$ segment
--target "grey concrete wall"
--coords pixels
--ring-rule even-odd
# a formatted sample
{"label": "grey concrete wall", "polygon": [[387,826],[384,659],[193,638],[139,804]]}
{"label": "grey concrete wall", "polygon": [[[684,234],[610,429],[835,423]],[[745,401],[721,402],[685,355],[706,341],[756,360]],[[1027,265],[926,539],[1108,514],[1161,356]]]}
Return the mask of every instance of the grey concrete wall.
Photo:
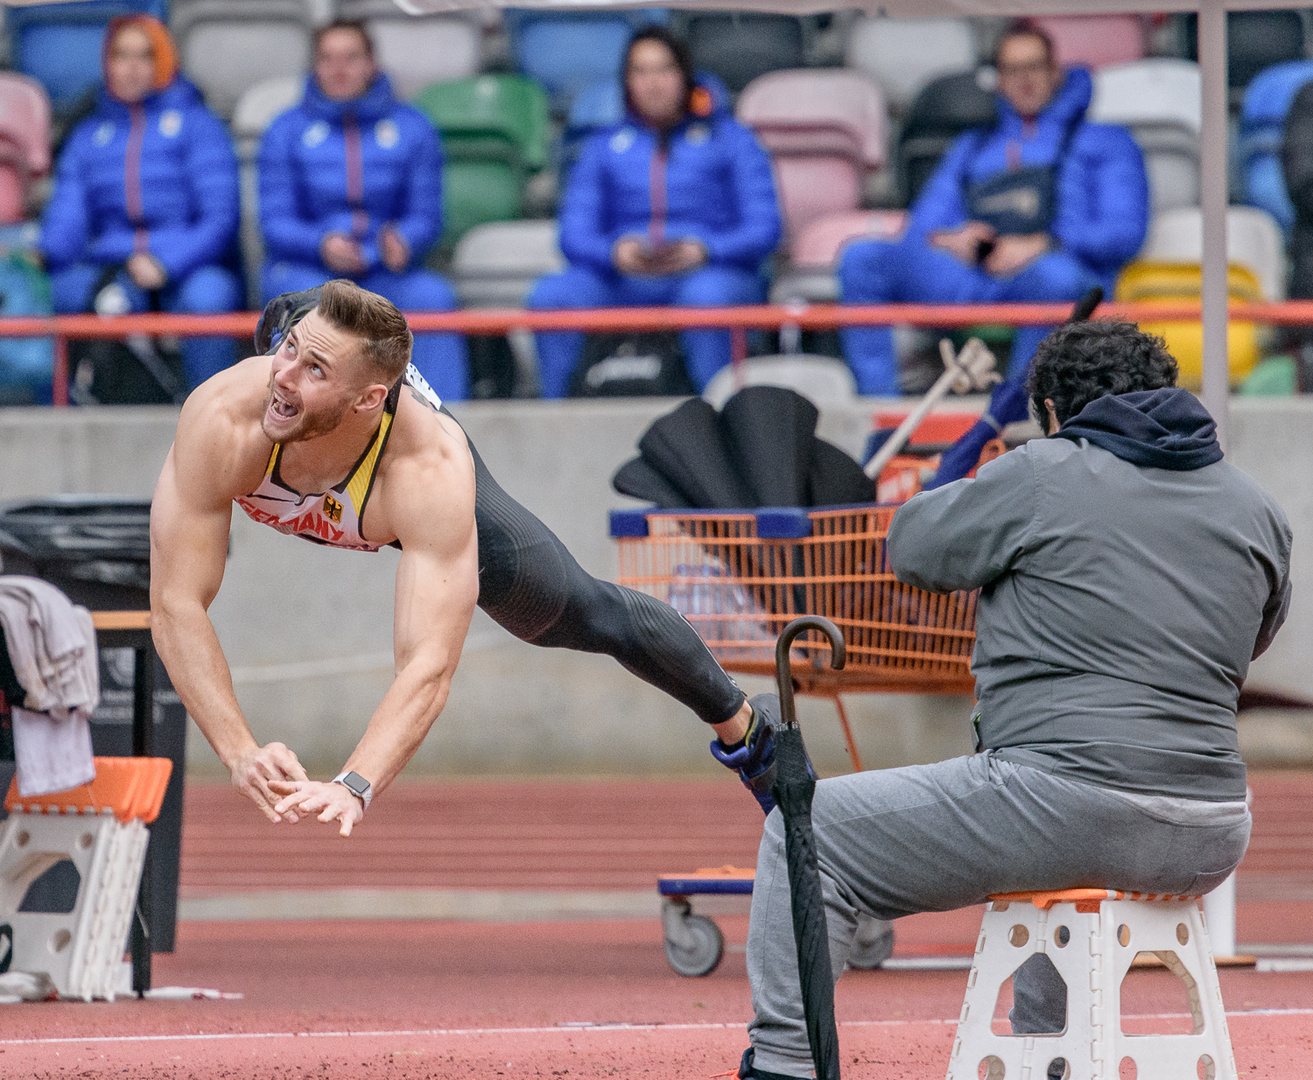
{"label": "grey concrete wall", "polygon": [[[228,574],[211,614],[234,671],[239,697],[258,738],[285,740],[310,766],[331,775],[345,758],[390,681],[393,551],[369,555],[324,549],[256,526],[239,513],[234,518]],[[707,731],[689,712],[603,658],[538,649],[519,643],[478,612],[446,708],[409,770],[410,775],[484,772],[715,773],[706,750]],[[628,502],[610,491],[609,476],[633,451],[639,434],[671,401],[554,404],[530,402],[470,403],[454,409],[502,485],[555,530],[587,570],[603,578],[616,575],[616,550],[607,535],[606,510]],[[57,493],[109,493],[148,496],[170,443],[177,414],[170,408],[0,411],[0,500]],[[1241,399],[1235,402],[1233,458],[1283,502],[1299,537],[1313,524],[1313,401]],[[856,694],[847,703],[867,766],[933,760],[969,749],[969,699]],[[1300,585],[1313,582],[1313,549],[1296,542],[1296,599],[1290,622],[1271,653],[1254,666],[1253,683],[1313,698],[1313,679],[1306,660],[1313,645],[1313,600]],[[803,702],[809,745],[823,772],[849,768],[830,703]],[[864,440],[875,401],[824,414],[821,433],[856,454]],[[218,762],[194,730],[189,748],[192,772],[217,775]],[[1311,755],[1285,738],[1261,742],[1275,760]],[[752,692],[769,684],[744,679]]]}

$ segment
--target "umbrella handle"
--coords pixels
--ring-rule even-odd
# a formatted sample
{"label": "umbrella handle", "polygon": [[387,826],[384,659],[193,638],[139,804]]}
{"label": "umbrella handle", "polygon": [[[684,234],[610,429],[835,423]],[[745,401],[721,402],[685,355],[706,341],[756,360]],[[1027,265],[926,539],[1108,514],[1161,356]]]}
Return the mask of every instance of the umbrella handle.
{"label": "umbrella handle", "polygon": [[829,640],[831,648],[831,667],[835,670],[842,670],[846,661],[846,647],[842,633],[832,621],[817,615],[805,615],[790,622],[778,638],[776,648],[776,669],[782,718],[786,727],[797,728],[792,675],[791,676],[790,650],[795,639],[805,632],[814,630],[824,634]]}

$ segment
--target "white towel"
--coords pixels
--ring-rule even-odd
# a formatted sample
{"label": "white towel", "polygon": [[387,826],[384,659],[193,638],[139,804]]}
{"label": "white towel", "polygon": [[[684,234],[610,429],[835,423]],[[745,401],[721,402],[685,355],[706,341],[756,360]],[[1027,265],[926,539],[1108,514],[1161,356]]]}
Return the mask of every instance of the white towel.
{"label": "white towel", "polygon": [[21,795],[31,797],[61,791],[89,782],[95,775],[89,720],[99,702],[98,658],[94,628],[89,611],[73,604],[59,589],[39,579],[21,576],[0,576],[0,621],[12,666],[26,696],[22,706],[12,707],[18,787]]}
{"label": "white towel", "polygon": [[98,661],[94,628],[89,611],[73,604],[59,589],[37,578],[10,575],[0,577],[0,620],[18,681],[26,692],[25,706],[33,711],[48,712],[59,720],[78,712],[88,719],[99,702]]}

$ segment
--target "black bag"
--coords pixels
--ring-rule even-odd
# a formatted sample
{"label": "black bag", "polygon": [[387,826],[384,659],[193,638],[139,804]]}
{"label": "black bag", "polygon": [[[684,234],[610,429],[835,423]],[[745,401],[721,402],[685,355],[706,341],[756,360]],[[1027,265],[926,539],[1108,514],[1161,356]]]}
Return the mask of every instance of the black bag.
{"label": "black bag", "polygon": [[670,332],[621,334],[596,334],[588,336],[580,362],[571,379],[569,395],[574,397],[665,396],[689,396],[696,392],[688,375],[677,335]]}
{"label": "black bag", "polygon": [[[153,338],[143,335],[133,335],[125,340],[107,339],[76,339],[69,342],[70,397],[77,404],[181,404],[189,390],[181,349],[176,338]],[[114,266],[105,268],[92,293],[92,301],[113,283],[122,267]],[[150,294],[151,311],[160,310],[158,293]]]}
{"label": "black bag", "polygon": [[[991,225],[999,235],[1026,235],[1050,232],[1057,214],[1057,195],[1058,173],[1065,159],[1077,125],[1080,121],[1079,116],[1064,132],[1052,163],[1010,169],[982,181],[965,183],[965,196],[969,219]],[[990,133],[986,131],[977,134],[971,157],[983,146]]]}

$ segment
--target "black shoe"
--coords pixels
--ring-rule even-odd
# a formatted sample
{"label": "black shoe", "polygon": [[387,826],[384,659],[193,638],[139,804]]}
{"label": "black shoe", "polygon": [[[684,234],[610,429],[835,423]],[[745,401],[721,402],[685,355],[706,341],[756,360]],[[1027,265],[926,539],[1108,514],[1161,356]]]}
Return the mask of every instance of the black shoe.
{"label": "black shoe", "polygon": [[796,1077],[789,1075],[772,1072],[755,1068],[753,1064],[754,1048],[750,1047],[743,1054],[737,1075],[740,1080],[809,1080],[809,1078]]}

